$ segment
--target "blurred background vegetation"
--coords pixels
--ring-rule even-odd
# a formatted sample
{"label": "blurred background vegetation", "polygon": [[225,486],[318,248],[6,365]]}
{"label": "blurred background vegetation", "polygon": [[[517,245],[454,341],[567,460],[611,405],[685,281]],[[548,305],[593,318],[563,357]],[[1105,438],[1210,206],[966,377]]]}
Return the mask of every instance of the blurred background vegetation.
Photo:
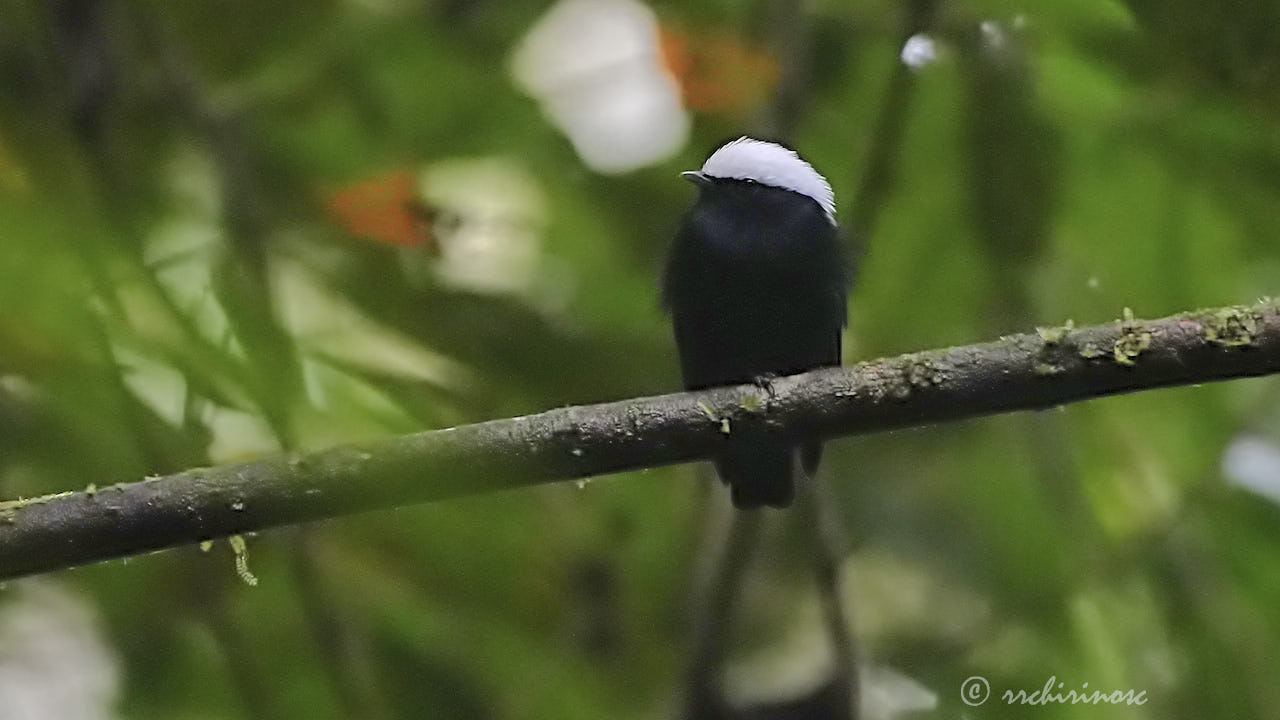
{"label": "blurred background vegetation", "polygon": [[[0,496],[7,498],[127,481],[195,466],[678,388],[673,342],[655,296],[662,253],[693,191],[675,177],[725,139],[753,131],[790,139],[831,181],[862,260],[845,343],[851,360],[974,341],[1041,327],[1251,301],[1280,284],[1280,3],[1162,0],[696,2],[423,0],[224,3],[3,0],[0,24]],[[0,595],[0,718],[663,718],[679,714],[693,586],[725,494],[694,467],[678,467],[377,513],[248,538],[252,588],[238,576],[225,541],[8,584]],[[1280,711],[1280,383],[1261,379],[1097,401],[1068,408],[832,442],[826,461],[852,541],[848,598],[870,674],[866,717],[1275,717]],[[801,696],[831,669],[802,527],[786,514],[772,522],[746,581],[725,685],[737,700]],[[994,689],[1039,689],[1051,675],[1073,687],[1147,690],[1145,707],[961,705],[960,681],[983,674]]]}

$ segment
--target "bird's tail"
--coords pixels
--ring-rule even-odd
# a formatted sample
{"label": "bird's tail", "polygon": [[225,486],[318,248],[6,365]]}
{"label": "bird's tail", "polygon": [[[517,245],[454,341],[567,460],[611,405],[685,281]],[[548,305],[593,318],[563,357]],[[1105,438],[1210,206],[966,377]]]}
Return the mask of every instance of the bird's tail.
{"label": "bird's tail", "polygon": [[735,442],[714,461],[721,480],[730,486],[733,505],[739,509],[751,509],[767,506],[782,508],[789,507],[794,497],[795,449],[783,440],[774,438],[754,438],[746,442]]}

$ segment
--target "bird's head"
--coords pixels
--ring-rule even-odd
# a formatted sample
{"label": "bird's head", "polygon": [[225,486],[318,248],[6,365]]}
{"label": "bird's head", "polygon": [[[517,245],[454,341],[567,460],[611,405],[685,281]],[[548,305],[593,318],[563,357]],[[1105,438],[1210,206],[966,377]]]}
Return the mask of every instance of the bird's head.
{"label": "bird's head", "polygon": [[835,225],[835,206],[833,190],[827,180],[793,150],[776,143],[759,140],[745,136],[721,146],[708,158],[700,170],[681,173],[682,177],[702,187],[714,187],[717,181],[745,181],[782,189],[808,197],[819,205],[830,222]]}

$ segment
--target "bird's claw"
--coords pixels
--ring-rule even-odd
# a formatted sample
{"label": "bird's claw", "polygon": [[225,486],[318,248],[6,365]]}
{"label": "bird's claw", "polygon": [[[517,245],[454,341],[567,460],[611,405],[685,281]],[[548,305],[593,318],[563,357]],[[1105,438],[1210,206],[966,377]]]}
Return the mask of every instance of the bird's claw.
{"label": "bird's claw", "polygon": [[762,390],[772,399],[776,398],[776,392],[774,386],[774,381],[778,376],[773,373],[766,373],[755,376],[752,380],[752,383]]}

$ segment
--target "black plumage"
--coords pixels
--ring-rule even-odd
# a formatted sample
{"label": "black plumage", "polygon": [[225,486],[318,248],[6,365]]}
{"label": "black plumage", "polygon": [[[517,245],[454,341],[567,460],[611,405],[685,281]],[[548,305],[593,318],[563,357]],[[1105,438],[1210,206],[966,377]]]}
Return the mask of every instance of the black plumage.
{"label": "black plumage", "polygon": [[[712,177],[699,173],[686,174],[700,186],[700,197],[683,220],[665,267],[663,298],[672,316],[686,389],[756,381],[769,376],[790,374],[841,363],[841,333],[845,324],[848,274],[845,250],[833,220],[815,199],[794,191],[749,180]],[[730,486],[735,507],[788,506],[794,497],[795,441],[760,430],[735,429],[725,439],[726,447],[714,460],[721,479]],[[816,469],[822,446],[815,440],[803,440],[802,464],[808,474]]]}

